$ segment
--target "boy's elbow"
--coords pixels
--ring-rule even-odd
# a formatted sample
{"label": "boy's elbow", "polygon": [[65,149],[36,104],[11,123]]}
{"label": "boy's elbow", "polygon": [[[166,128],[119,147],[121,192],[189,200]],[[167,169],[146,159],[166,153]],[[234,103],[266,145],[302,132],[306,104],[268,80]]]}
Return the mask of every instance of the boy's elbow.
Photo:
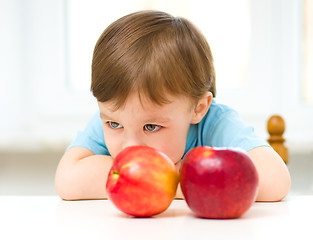
{"label": "boy's elbow", "polygon": [[65,180],[63,178],[63,181],[57,177],[55,179],[55,189],[57,194],[61,199],[66,200],[77,200],[77,196],[76,198],[74,193],[73,195],[73,191],[70,190],[70,185],[69,187]]}
{"label": "boy's elbow", "polygon": [[75,177],[69,172],[65,175],[59,168],[56,173],[54,185],[55,185],[55,190],[58,196],[64,200],[78,200],[82,199],[82,192],[77,185],[76,180],[75,182]]}
{"label": "boy's elbow", "polygon": [[57,188],[56,186],[56,191],[58,196],[63,200],[69,201],[73,200],[77,200],[71,193],[63,189]]}
{"label": "boy's elbow", "polygon": [[260,201],[275,202],[283,200],[286,197],[290,190],[291,186],[291,179],[288,171],[285,173],[280,175],[279,178],[273,179],[271,180],[273,181],[269,181],[266,183],[262,183],[259,185],[263,185],[261,190],[260,188],[258,194],[256,201]]}
{"label": "boy's elbow", "polygon": [[281,188],[276,197],[277,198],[273,200],[275,201],[279,201],[282,200],[286,197],[290,190],[291,186],[291,180],[289,172],[287,172],[285,176],[282,180]]}
{"label": "boy's elbow", "polygon": [[281,158],[272,148],[266,147],[259,147],[249,151],[248,154],[251,158],[256,166],[259,176],[259,191],[257,196],[256,201],[279,201],[286,197],[290,190],[291,184],[291,180],[288,168]]}
{"label": "boy's elbow", "polygon": [[72,185],[66,184],[57,184],[56,182],[55,187],[55,189],[58,196],[62,199],[68,201],[77,200],[79,200],[90,199],[87,197],[81,192],[80,193],[79,189],[74,190],[76,189],[70,186]]}
{"label": "boy's elbow", "polygon": [[107,198],[106,193],[103,189],[89,183],[87,182],[85,178],[79,175],[68,173],[69,174],[64,174],[60,175],[56,174],[55,181],[55,189],[58,196],[64,200],[70,201],[72,200],[76,200],[99,199],[105,199]]}

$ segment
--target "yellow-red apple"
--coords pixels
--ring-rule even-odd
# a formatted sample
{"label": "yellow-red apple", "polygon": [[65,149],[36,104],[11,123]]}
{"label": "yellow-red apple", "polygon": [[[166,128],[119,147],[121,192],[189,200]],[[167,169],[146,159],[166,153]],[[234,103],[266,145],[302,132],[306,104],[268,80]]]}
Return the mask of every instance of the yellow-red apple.
{"label": "yellow-red apple", "polygon": [[145,146],[133,146],[126,148],[117,155],[113,163],[113,165],[109,173],[106,188],[109,199],[111,200],[118,209],[127,214],[138,217],[149,217],[161,213],[167,209],[175,196],[179,179],[178,172],[173,162],[163,153],[153,148]]}

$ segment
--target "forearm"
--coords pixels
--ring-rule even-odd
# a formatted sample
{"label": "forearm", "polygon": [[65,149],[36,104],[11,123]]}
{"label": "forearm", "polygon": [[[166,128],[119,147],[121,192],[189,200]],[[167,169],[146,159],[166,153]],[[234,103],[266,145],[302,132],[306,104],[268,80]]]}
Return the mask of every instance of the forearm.
{"label": "forearm", "polygon": [[283,161],[277,153],[272,149],[268,147],[262,147],[251,150],[248,153],[255,165],[259,176],[259,186],[258,193],[256,201],[279,201],[283,199],[289,192],[291,183],[290,176],[288,169]]}
{"label": "forearm", "polygon": [[60,197],[66,200],[96,199],[103,199],[107,197],[106,190],[106,184],[108,173],[111,168],[113,161],[111,157],[102,155],[90,155],[86,156],[79,160],[68,161],[64,161],[64,157],[70,157],[65,155],[62,159],[61,160],[57,170],[55,181],[56,191]]}

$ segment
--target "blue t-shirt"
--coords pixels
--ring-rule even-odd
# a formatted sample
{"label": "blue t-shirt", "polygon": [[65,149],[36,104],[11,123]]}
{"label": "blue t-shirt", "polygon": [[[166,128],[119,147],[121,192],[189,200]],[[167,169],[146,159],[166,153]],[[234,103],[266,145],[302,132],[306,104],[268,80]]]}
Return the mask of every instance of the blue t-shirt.
{"label": "blue t-shirt", "polygon": [[[197,146],[204,146],[202,145],[217,147],[234,147],[243,149],[244,151],[248,151],[256,147],[263,146],[269,146],[265,140],[257,136],[254,132],[254,128],[245,124],[241,119],[236,111],[225,105],[216,103],[214,99],[209,109],[209,110],[200,123],[196,124],[191,124],[188,134],[186,143],[185,154],[191,149]],[[75,146],[83,147],[88,149],[97,155],[110,155],[105,142],[102,123],[99,111],[97,111],[91,118],[84,131],[80,131],[77,136],[68,149]]]}

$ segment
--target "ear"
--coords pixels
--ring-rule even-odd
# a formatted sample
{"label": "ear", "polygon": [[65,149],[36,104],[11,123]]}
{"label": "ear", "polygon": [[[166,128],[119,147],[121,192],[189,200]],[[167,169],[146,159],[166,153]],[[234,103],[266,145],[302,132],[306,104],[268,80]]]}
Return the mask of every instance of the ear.
{"label": "ear", "polygon": [[191,120],[191,124],[196,124],[200,122],[207,112],[212,102],[213,97],[212,93],[208,91],[204,96],[200,99],[199,100],[194,107],[193,111],[193,115]]}

